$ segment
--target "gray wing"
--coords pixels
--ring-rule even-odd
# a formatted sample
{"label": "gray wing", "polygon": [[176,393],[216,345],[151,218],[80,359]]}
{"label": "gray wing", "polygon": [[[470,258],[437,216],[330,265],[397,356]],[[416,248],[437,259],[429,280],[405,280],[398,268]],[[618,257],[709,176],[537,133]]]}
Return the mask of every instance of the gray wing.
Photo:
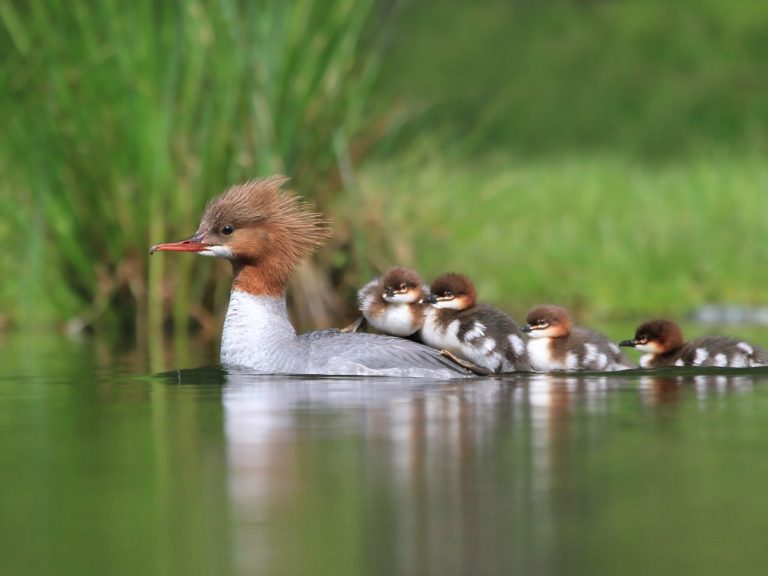
{"label": "gray wing", "polygon": [[305,343],[308,351],[307,373],[346,375],[382,375],[415,377],[453,378],[472,375],[472,372],[448,359],[435,350],[422,344],[400,338],[374,334],[360,333],[342,333],[337,330],[323,330],[302,335],[298,338]]}
{"label": "gray wing", "polygon": [[[506,357],[507,363],[511,366],[513,371],[531,371],[531,365],[524,344],[524,336],[517,324],[510,316],[501,310],[492,306],[484,304],[479,304],[469,309],[466,314],[460,313],[458,317],[460,321],[459,336],[463,338],[463,334],[472,329],[476,321],[483,323],[487,328],[489,333],[497,336],[502,335],[503,341],[496,343]],[[509,336],[517,336],[522,346],[521,351],[516,350],[509,340]],[[509,366],[504,369],[509,370]]]}
{"label": "gray wing", "polygon": [[584,343],[591,343],[597,345],[602,352],[609,354],[609,358],[612,363],[624,366],[627,368],[634,368],[636,365],[629,357],[624,354],[618,346],[602,333],[586,328],[579,327],[574,329],[572,333],[577,334],[581,338]]}
{"label": "gray wing", "polygon": [[705,359],[698,365],[707,366],[724,366],[716,362],[716,357],[722,353],[727,359],[725,366],[732,367],[745,367],[745,361],[747,366],[760,366],[768,364],[768,352],[764,349],[736,338],[717,336],[705,336],[687,342],[681,355],[686,364],[692,364],[697,355],[699,349],[704,349],[707,353]]}

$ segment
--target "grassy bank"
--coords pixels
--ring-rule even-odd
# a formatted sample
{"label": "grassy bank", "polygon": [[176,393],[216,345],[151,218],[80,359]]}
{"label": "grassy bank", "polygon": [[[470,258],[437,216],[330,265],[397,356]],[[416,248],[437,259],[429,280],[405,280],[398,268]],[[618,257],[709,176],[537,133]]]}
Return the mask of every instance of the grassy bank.
{"label": "grassy bank", "polygon": [[519,316],[536,303],[558,302],[589,318],[623,318],[663,314],[681,315],[704,303],[767,304],[768,245],[765,241],[765,224],[768,220],[768,167],[758,155],[742,157],[719,155],[655,164],[613,156],[574,156],[522,162],[500,157],[470,164],[426,151],[404,168],[402,162],[374,165],[364,172],[363,190],[372,209],[381,210],[381,224],[395,247],[376,263],[381,267],[395,261],[414,265],[428,278],[445,271],[461,271],[476,279],[482,298],[500,305]]}

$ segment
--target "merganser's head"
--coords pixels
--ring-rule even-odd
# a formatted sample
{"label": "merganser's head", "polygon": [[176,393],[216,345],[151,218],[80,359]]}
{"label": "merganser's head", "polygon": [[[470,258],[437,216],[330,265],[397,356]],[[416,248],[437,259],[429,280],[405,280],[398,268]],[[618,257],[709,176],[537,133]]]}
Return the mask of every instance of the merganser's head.
{"label": "merganser's head", "polygon": [[156,251],[172,251],[193,252],[206,256],[213,256],[230,260],[237,271],[249,265],[259,270],[259,284],[268,292],[281,292],[291,273],[300,260],[310,253],[330,235],[330,229],[320,215],[307,210],[305,204],[294,193],[281,190],[282,186],[288,179],[282,176],[273,176],[268,178],[258,179],[231,187],[207,205],[196,233],[189,238],[176,242],[157,244],[150,249],[150,255]]}
{"label": "merganser's head", "polygon": [[422,296],[422,283],[421,279],[417,273],[409,268],[401,267],[396,267],[387,271],[382,277],[381,284],[384,288],[383,299],[389,303],[416,303]]}
{"label": "merganser's head", "polygon": [[520,329],[534,338],[555,338],[567,336],[570,332],[572,324],[568,312],[564,309],[556,306],[548,305],[537,307],[529,312],[526,319],[526,324]]}
{"label": "merganser's head", "polygon": [[653,354],[663,354],[682,347],[684,343],[683,335],[681,330],[675,322],[668,320],[652,320],[644,323],[637,328],[634,339],[622,341],[618,346],[633,347],[642,352]]}
{"label": "merganser's head", "polygon": [[465,310],[475,305],[477,296],[475,288],[471,280],[467,277],[459,274],[449,273],[436,278],[430,286],[430,290],[431,294],[422,300],[423,303],[430,304],[435,308],[444,309]]}

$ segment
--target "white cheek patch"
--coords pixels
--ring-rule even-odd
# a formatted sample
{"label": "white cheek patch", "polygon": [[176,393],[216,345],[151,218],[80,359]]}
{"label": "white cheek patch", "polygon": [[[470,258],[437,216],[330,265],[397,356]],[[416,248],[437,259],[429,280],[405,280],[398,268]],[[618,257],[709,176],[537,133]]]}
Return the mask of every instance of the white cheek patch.
{"label": "white cheek patch", "polygon": [[693,365],[698,366],[702,365],[709,357],[709,353],[705,348],[699,348],[695,350],[695,355],[693,361]]}
{"label": "white cheek patch", "polygon": [[234,257],[232,250],[226,246],[216,245],[207,246],[206,249],[197,253],[203,256],[224,258],[226,259],[230,259]]}
{"label": "white cheek patch", "polygon": [[383,298],[386,302],[391,303],[408,303],[408,304],[416,302],[420,296],[416,295],[409,291],[405,293],[399,294],[394,294],[393,296],[389,297],[385,295]]}
{"label": "white cheek patch", "polygon": [[539,329],[534,328],[529,334],[530,337],[535,338],[550,338],[555,337],[556,333],[555,329],[551,327]]}
{"label": "white cheek patch", "polygon": [[439,300],[431,305],[434,307],[440,309],[449,309],[460,310],[462,307],[460,302],[457,298],[453,298],[449,300]]}

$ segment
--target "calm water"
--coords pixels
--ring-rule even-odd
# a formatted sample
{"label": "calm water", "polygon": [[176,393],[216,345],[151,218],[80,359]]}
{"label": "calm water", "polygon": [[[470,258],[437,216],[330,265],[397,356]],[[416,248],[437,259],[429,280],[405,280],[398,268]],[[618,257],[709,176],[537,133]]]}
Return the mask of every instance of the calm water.
{"label": "calm water", "polygon": [[768,556],[768,371],[635,373],[605,377],[524,376],[454,382],[378,379],[317,379],[253,376],[208,368],[141,378],[131,365],[104,360],[92,346],[53,340],[36,349],[28,344],[0,342],[0,571],[3,575],[58,574],[472,575],[765,574]]}

